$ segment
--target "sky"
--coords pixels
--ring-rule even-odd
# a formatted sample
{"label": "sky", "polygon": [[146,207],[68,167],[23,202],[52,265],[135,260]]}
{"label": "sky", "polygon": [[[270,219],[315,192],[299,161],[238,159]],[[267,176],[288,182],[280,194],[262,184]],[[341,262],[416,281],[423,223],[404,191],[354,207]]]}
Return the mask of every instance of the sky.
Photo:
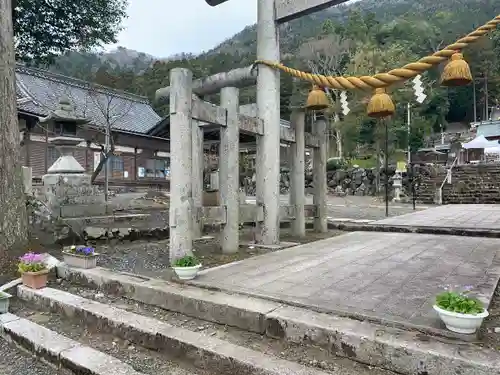
{"label": "sky", "polygon": [[255,23],[257,18],[257,0],[230,0],[225,3],[215,7],[211,7],[203,0],[129,0],[128,17],[124,22],[124,30],[119,34],[117,45],[149,54],[161,58],[180,53],[198,53],[211,49],[226,39],[241,31],[244,27]]}

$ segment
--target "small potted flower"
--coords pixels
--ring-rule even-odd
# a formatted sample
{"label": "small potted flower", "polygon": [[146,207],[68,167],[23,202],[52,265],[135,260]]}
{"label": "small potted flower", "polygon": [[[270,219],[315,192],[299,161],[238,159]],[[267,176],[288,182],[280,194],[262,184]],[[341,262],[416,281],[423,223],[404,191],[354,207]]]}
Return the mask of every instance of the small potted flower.
{"label": "small potted flower", "polygon": [[18,269],[21,274],[23,285],[27,286],[33,289],[40,289],[45,287],[47,283],[48,273],[49,271],[44,263],[42,255],[37,253],[29,252],[22,256],[18,265]]}
{"label": "small potted flower", "polygon": [[457,333],[468,334],[474,334],[481,325],[483,321],[489,314],[483,306],[481,302],[475,298],[467,296],[467,292],[446,291],[436,296],[436,302],[433,307],[441,319],[449,330]]}
{"label": "small potted flower", "polygon": [[199,271],[202,266],[199,260],[195,256],[191,255],[187,255],[174,261],[172,267],[180,280],[190,280],[194,279],[197,275]]}
{"label": "small potted flower", "polygon": [[9,301],[12,296],[9,294],[5,292],[1,292],[0,290],[0,314],[3,314],[8,312],[9,308]]}
{"label": "small potted flower", "polygon": [[95,268],[97,264],[98,253],[96,253],[94,248],[90,247],[82,246],[72,246],[63,250],[63,257],[64,261],[67,265],[71,267],[88,269],[91,268]]}

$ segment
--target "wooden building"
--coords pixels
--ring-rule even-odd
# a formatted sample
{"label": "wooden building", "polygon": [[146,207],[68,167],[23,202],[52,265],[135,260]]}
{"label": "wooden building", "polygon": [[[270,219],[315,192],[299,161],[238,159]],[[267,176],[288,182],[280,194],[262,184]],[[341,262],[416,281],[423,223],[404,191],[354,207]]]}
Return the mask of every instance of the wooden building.
{"label": "wooden building", "polygon": [[[60,155],[59,150],[49,143],[52,138],[60,136],[79,138],[81,142],[73,149],[73,155],[88,172],[92,173],[99,163],[105,140],[106,129],[108,128],[114,144],[115,155],[109,161],[110,185],[146,185],[169,186],[170,144],[167,138],[151,135],[150,131],[161,122],[161,118],[153,109],[146,98],[42,70],[17,65],[16,69],[17,101],[21,137],[22,159],[23,165],[31,167],[34,179],[40,179]],[[41,124],[40,120],[59,107],[61,100],[69,103],[77,115],[90,121],[87,125],[78,126],[74,124],[58,123],[51,125]],[[95,182],[101,183],[105,175],[101,172]]]}

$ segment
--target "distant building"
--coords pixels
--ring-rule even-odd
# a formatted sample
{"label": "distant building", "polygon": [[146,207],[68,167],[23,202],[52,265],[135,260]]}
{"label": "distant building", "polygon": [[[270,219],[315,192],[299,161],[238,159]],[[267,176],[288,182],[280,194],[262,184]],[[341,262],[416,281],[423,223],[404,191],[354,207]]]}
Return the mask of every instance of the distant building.
{"label": "distant building", "polygon": [[469,124],[461,122],[456,122],[452,123],[448,123],[446,127],[442,132],[431,135],[425,141],[426,146],[418,150],[417,152],[412,154],[412,161],[415,163],[437,163],[446,164],[453,161],[458,148],[460,148],[460,142],[465,142],[475,137],[475,134],[471,130]]}
{"label": "distant building", "polygon": [[[90,173],[94,171],[100,159],[101,146],[104,142],[105,129],[109,123],[114,142],[116,155],[111,158],[109,163],[111,184],[168,184],[170,164],[170,144],[168,139],[147,134],[161,121],[160,116],[154,111],[146,98],[42,70],[29,68],[20,65],[16,66],[16,84],[18,113],[22,143],[22,164],[32,167],[34,179],[41,178],[60,155],[58,149],[49,143],[50,139],[57,136],[73,137],[82,139],[81,143],[75,148],[73,154],[82,166]],[[56,109],[62,99],[67,99],[74,109],[77,115],[89,119],[90,123],[82,128],[73,124],[58,123],[51,125],[40,124],[40,119],[47,116]],[[96,181],[102,180],[104,172],[101,172]]]}
{"label": "distant building", "polygon": [[472,122],[471,126],[476,129],[477,135],[482,135],[489,140],[500,140],[500,106],[498,105],[491,109],[489,120],[473,123]]}

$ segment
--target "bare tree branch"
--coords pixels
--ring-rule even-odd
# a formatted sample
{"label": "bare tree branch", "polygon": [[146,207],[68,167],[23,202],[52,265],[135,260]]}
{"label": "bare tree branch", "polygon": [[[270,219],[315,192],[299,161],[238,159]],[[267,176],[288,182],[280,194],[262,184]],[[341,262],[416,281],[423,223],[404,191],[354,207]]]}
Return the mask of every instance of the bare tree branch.
{"label": "bare tree branch", "polygon": [[[331,34],[321,39],[308,41],[302,45],[299,51],[299,56],[303,58],[311,71],[316,74],[331,75],[336,76],[344,74],[347,66],[346,62],[354,55],[355,45],[351,40],[341,38],[337,35]],[[342,134],[339,126],[340,122],[336,102],[338,102],[339,94],[337,90],[327,89],[326,92],[332,108],[330,121],[331,127],[328,135],[336,140],[338,156],[342,157]]]}
{"label": "bare tree branch", "polygon": [[133,102],[130,100],[126,100],[111,93],[105,93],[93,86],[89,92],[89,97],[97,110],[104,121],[104,129],[98,129],[105,134],[109,132],[110,135],[108,148],[107,151],[105,145],[101,145],[101,157],[99,163],[90,178],[93,183],[110,157],[115,154],[115,137],[113,134],[113,127],[128,115],[133,106]]}

